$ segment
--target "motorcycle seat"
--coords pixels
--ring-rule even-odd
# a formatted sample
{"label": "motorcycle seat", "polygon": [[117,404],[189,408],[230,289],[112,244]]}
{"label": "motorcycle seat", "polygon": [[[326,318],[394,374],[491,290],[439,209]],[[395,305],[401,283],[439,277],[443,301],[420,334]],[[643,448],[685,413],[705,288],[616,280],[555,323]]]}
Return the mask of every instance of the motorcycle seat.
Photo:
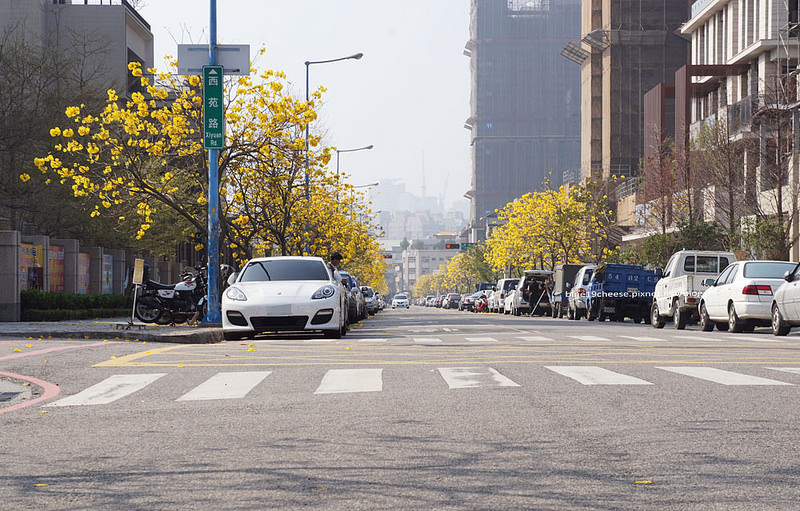
{"label": "motorcycle seat", "polygon": [[152,280],[148,280],[146,286],[147,287],[152,289],[161,290],[172,290],[175,288],[175,284],[163,284]]}

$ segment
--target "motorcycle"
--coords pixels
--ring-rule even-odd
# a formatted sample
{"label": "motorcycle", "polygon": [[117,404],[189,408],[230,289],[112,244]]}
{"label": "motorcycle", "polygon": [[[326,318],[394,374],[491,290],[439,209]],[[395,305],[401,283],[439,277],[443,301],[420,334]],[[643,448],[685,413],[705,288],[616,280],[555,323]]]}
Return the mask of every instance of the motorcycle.
{"label": "motorcycle", "polygon": [[488,312],[488,299],[484,294],[476,299],[473,305],[473,312]]}
{"label": "motorcycle", "polygon": [[188,320],[193,321],[205,315],[207,296],[207,267],[201,267],[194,270],[185,270],[181,275],[181,281],[175,284],[163,284],[152,280],[148,280],[139,286],[134,311],[136,318],[145,323],[154,323],[162,325],[182,323]]}

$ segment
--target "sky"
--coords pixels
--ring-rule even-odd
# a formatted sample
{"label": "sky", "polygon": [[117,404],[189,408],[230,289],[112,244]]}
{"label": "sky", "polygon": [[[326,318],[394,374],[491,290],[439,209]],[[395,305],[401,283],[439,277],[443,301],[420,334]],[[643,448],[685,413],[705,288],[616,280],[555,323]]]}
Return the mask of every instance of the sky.
{"label": "sky", "polygon": [[[340,168],[355,186],[388,179],[402,180],[408,192],[443,197],[446,211],[456,199],[464,203],[463,195],[470,187],[469,131],[462,127],[469,113],[470,84],[469,59],[462,53],[469,36],[469,2],[465,0],[218,0],[217,5],[217,39],[220,44],[250,44],[251,59],[263,45],[267,52],[256,61],[256,68],[284,71],[293,96],[305,98],[305,61],[327,60],[363,52],[364,58],[309,66],[309,88],[325,87],[324,104],[317,122],[327,133],[327,144],[343,150],[373,145],[374,149],[340,154]],[[137,8],[150,25],[154,36],[156,68],[165,69],[164,55],[177,56],[177,44],[208,44],[210,2],[201,0],[144,0]],[[335,153],[330,166],[335,172]]]}

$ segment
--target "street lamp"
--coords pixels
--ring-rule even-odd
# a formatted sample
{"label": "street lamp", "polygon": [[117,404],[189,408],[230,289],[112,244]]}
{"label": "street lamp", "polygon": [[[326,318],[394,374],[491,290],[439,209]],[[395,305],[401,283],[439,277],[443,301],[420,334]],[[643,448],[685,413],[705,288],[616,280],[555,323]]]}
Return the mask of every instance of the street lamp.
{"label": "street lamp", "polygon": [[[309,92],[309,66],[316,64],[323,64],[352,59],[357,60],[363,58],[363,53],[360,52],[349,56],[333,59],[317,61],[305,61],[306,76],[305,85],[305,95],[306,103],[310,101]],[[309,124],[307,122],[305,132],[305,196],[307,205],[310,209],[309,165]],[[304,237],[305,247],[304,252],[308,253],[308,221],[307,219]]]}
{"label": "street lamp", "polygon": [[363,184],[365,185],[358,185],[352,187],[355,189],[360,188],[364,188],[377,186],[381,183],[377,182],[373,182],[375,183]]}
{"label": "street lamp", "polygon": [[348,149],[342,150],[338,149],[336,150],[337,156],[336,174],[338,177],[339,173],[339,161],[340,161],[339,157],[340,153],[349,152],[353,152],[365,150],[370,150],[374,147],[371,143],[370,145],[363,147],[352,149]]}

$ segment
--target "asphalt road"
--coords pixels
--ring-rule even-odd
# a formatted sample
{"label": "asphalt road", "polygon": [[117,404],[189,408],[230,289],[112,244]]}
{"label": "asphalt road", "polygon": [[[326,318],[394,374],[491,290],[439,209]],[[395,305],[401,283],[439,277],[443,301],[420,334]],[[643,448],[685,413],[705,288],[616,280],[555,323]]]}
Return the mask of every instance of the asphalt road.
{"label": "asphalt road", "polygon": [[751,334],[654,329],[650,326],[480,314],[416,307],[385,311],[359,325],[340,341],[291,335],[212,345],[175,345],[137,342],[48,339],[0,340],[0,373],[15,388],[31,392],[1,410],[0,510],[322,509],[549,510],[800,510],[800,434],[798,430],[800,379],[800,332],[779,339],[763,328]]}

